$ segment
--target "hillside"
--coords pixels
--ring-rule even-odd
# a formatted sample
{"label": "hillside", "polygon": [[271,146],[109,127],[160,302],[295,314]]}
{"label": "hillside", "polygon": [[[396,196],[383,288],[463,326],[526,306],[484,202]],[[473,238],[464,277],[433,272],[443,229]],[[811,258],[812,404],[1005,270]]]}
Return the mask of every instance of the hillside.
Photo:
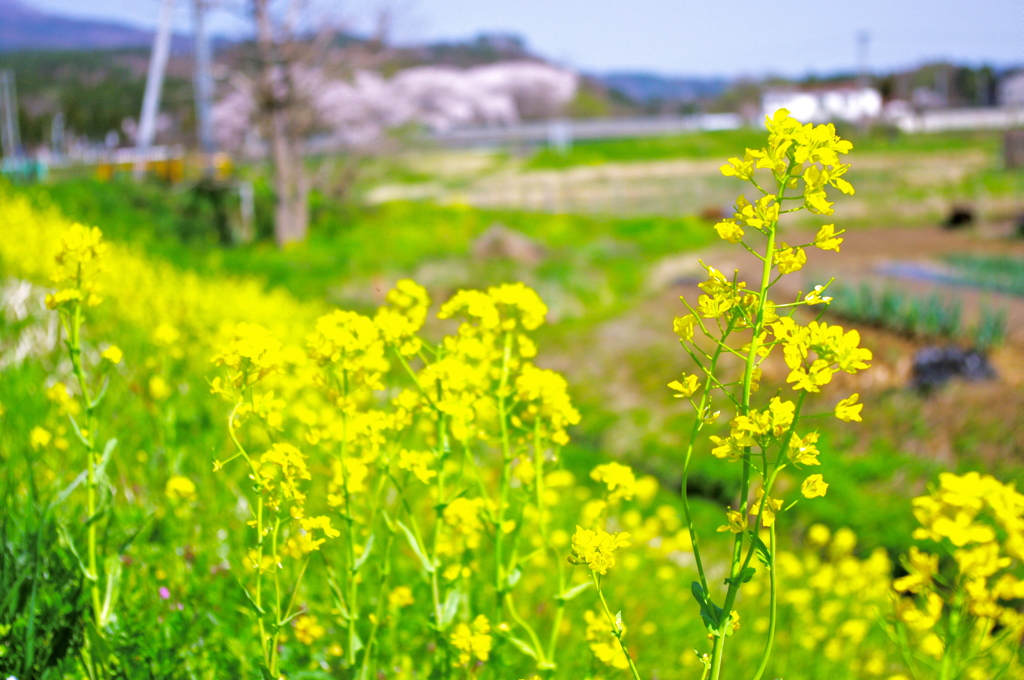
{"label": "hillside", "polygon": [[[71,18],[45,13],[16,0],[0,0],[0,53],[29,49],[41,50],[117,49],[135,47],[148,47],[153,42],[153,32],[121,23]],[[189,49],[190,41],[186,36],[176,35],[172,41],[172,50],[181,51]]]}

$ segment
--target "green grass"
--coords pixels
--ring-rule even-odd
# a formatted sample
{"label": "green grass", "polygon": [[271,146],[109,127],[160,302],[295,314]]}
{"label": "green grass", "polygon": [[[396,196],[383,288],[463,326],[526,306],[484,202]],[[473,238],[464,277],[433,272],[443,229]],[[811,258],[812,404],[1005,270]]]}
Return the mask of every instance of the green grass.
{"label": "green grass", "polygon": [[1024,297],[1024,258],[1007,255],[988,255],[959,253],[948,256],[945,260],[954,267],[954,278],[958,284]]}
{"label": "green grass", "polygon": [[[736,130],[698,132],[637,138],[577,141],[564,155],[548,147],[538,151],[525,163],[527,169],[555,169],[581,165],[593,165],[611,162],[636,162],[688,158],[698,159],[725,158],[742,154],[744,148],[761,148],[764,144],[764,131],[758,128],[744,128]],[[1001,137],[998,132],[980,131],[907,134],[891,129],[875,129],[864,132],[852,126],[839,125],[840,134],[853,141],[856,152],[883,153],[924,153],[951,152],[980,149],[988,153],[995,153],[999,150]]]}
{"label": "green grass", "polygon": [[[631,294],[642,284],[643,265],[672,252],[704,245],[712,238],[705,224],[694,218],[641,217],[621,218],[600,216],[558,215],[512,210],[481,210],[463,206],[438,206],[424,202],[399,202],[358,209],[316,197],[313,203],[310,238],[305,242],[280,251],[266,238],[251,244],[227,249],[218,245],[208,210],[189,210],[190,196],[183,190],[123,181],[74,180],[46,186],[11,188],[29,194],[38,205],[52,205],[74,220],[99,225],[112,240],[131,243],[182,268],[199,272],[259,277],[271,288],[282,287],[298,297],[323,299],[333,289],[352,280],[380,276],[408,276],[426,262],[469,258],[472,241],[495,223],[525,233],[549,253],[537,274],[542,277],[564,282],[588,266],[607,273],[608,284],[617,295]],[[479,262],[474,272],[492,279],[518,272],[493,262]],[[257,212],[267,218],[271,212],[270,198],[266,196],[257,201]]]}
{"label": "green grass", "polygon": [[724,158],[741,153],[743,148],[764,146],[764,132],[753,129],[741,129],[724,131],[696,132],[673,135],[620,139],[577,141],[565,155],[546,148],[535,153],[526,164],[527,169],[551,169],[582,165],[592,165],[610,162],[629,162],[650,161],[683,158]]}
{"label": "green grass", "polygon": [[857,289],[839,285],[833,286],[829,292],[834,298],[828,309],[829,313],[863,324],[872,325],[910,337],[932,340],[965,340],[984,352],[1004,340],[1006,332],[1006,313],[983,305],[980,320],[972,327],[963,326],[961,315],[961,305],[958,299],[942,299],[936,293],[926,297],[909,295],[891,287],[879,290],[865,283]]}

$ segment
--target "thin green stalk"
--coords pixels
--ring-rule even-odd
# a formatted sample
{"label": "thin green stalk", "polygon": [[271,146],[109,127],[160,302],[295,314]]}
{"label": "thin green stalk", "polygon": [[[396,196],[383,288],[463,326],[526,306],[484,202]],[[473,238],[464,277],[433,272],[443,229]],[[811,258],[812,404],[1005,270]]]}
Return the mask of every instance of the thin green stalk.
{"label": "thin green stalk", "polygon": [[767,666],[773,647],[777,622],[777,588],[776,565],[776,537],[775,526],[773,522],[769,529],[769,558],[770,598],[769,623],[768,636],[763,654],[753,680],[760,680]]}
{"label": "thin green stalk", "polygon": [[275,620],[274,636],[275,640],[271,647],[271,658],[270,671],[273,676],[277,678],[278,647],[276,640],[283,617],[282,612],[281,590],[280,583],[280,571],[276,564],[278,556],[278,540],[281,521],[280,516],[275,516],[271,545],[272,549],[272,555],[275,561],[274,568],[275,606],[274,616]]}
{"label": "thin green stalk", "polygon": [[385,609],[388,601],[387,591],[391,570],[391,553],[394,540],[394,534],[389,532],[388,538],[385,546],[381,571],[376,612],[367,641],[358,677],[362,679],[376,677],[377,643],[377,633],[386,614]]}
{"label": "thin green stalk", "polygon": [[[696,419],[692,428],[684,458],[681,486],[681,495],[685,517],[700,581],[705,593],[709,593],[708,584],[702,560],[700,555],[697,532],[694,528],[688,500],[688,494],[687,487],[689,466],[697,435],[703,425],[704,411],[710,407],[711,400],[710,395],[712,376],[723,350],[720,344],[712,355],[706,373],[706,379],[699,406],[696,410]],[[732,332],[732,324],[726,330],[726,336]]]}
{"label": "thin green stalk", "polygon": [[[262,588],[264,519],[263,515],[264,501],[261,489],[257,504],[257,529],[258,533],[257,554],[255,604],[258,610],[262,611]],[[271,670],[271,660],[270,648],[274,644],[268,640],[264,619],[261,612],[258,619],[258,626],[265,665]]]}
{"label": "thin green stalk", "polygon": [[[535,500],[538,510],[538,521],[544,545],[557,566],[558,576],[558,594],[564,593],[566,587],[564,562],[550,542],[550,533],[544,509],[544,457],[540,442],[540,420],[536,419],[534,425],[534,438]],[[549,665],[554,669],[558,636],[564,615],[565,601],[561,599],[556,599],[556,610],[549,638],[546,659]]]}
{"label": "thin green stalk", "polygon": [[[256,526],[257,532],[257,556],[255,568],[256,574],[256,584],[253,600],[258,610],[262,613],[262,571],[264,548],[264,515],[263,480],[258,468],[254,463],[237,437],[235,430],[235,420],[238,409],[244,402],[244,395],[241,400],[236,403],[228,417],[228,433],[240,456],[245,460],[250,469],[257,494]],[[264,665],[270,670],[272,661],[269,648],[273,643],[268,640],[263,614],[259,613],[257,622]],[[243,384],[245,384],[247,376],[243,375]],[[251,387],[249,391],[251,397]]]}
{"label": "thin green stalk", "polygon": [[711,665],[710,678],[717,678],[720,676],[724,655],[725,634],[719,634],[714,637]]}
{"label": "thin green stalk", "polygon": [[[768,292],[772,284],[771,280],[778,223],[777,218],[768,227],[761,279],[759,287],[757,309],[751,329],[752,334],[743,375],[740,415],[748,415],[751,407],[752,380],[759,349],[759,336],[763,330],[764,316]],[[737,533],[734,542],[730,573],[731,579],[723,608],[724,619],[720,624],[712,654],[712,668],[710,680],[720,680],[725,633],[732,607],[739,590],[738,576],[746,569],[754,552],[755,542],[751,541],[745,560],[740,560],[746,532]],[[750,489],[751,463],[749,447],[742,459],[742,471],[739,510],[746,518]],[[779,180],[778,203],[783,200],[790,173],[788,168],[786,174]],[[761,503],[754,529],[756,531],[767,500]],[[765,500],[770,492],[771,484],[767,479],[764,485]],[[786,454],[784,449],[779,457]]]}
{"label": "thin green stalk", "polygon": [[[450,677],[451,669],[451,649],[442,631],[442,607],[438,569],[438,547],[441,537],[442,513],[441,509],[445,492],[444,460],[447,447],[447,435],[444,414],[435,405],[436,427],[436,446],[435,453],[438,463],[438,471],[435,489],[437,508],[438,509],[434,524],[429,558],[433,568],[430,574],[431,592],[437,641],[437,649],[444,651],[444,677]],[[423,544],[411,512],[409,517],[413,522],[413,529],[418,540]],[[440,401],[441,387],[438,383],[438,401]]]}
{"label": "thin green stalk", "polygon": [[498,506],[496,511],[494,548],[496,604],[496,619],[500,614],[504,592],[508,589],[503,559],[504,513],[508,500],[511,457],[511,447],[508,429],[507,391],[512,335],[505,332],[501,370],[498,389],[498,404],[502,451],[502,465]]}
{"label": "thin green stalk", "polygon": [[503,599],[513,621],[523,629],[524,629],[529,637],[535,652],[538,658],[538,664],[542,666],[547,665],[547,660],[545,654],[544,649],[536,632],[533,628],[519,613],[514,602],[511,590],[507,590]]}
{"label": "thin green stalk", "polygon": [[634,680],[641,680],[640,676],[636,667],[623,640],[623,634],[616,617],[612,614],[602,591],[598,574],[592,570],[591,575],[601,603],[612,630],[627,661]]}
{"label": "thin green stalk", "polygon": [[[96,461],[96,435],[97,421],[94,404],[81,361],[81,342],[82,302],[74,305],[68,329],[68,348],[74,374],[79,384],[85,406],[87,431],[84,437],[87,449],[87,521],[89,522],[87,530],[87,558],[89,571],[91,600],[95,622],[98,630],[102,628],[102,610],[99,583],[100,576],[98,568],[97,527],[95,515],[97,502]],[[81,267],[79,266],[77,285],[81,288]]]}

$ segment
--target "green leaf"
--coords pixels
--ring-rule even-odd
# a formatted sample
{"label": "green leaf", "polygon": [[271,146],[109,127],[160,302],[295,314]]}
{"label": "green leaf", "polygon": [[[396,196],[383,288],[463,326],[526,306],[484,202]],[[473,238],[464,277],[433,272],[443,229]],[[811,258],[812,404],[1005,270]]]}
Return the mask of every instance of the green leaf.
{"label": "green leaf", "polygon": [[694,597],[700,606],[700,616],[709,632],[716,630],[720,620],[722,609],[710,602],[705,591],[699,582],[693,582],[691,588]]}
{"label": "green leaf", "polygon": [[341,588],[337,580],[335,572],[328,563],[327,567],[328,577],[328,584],[334,597],[334,602],[336,607],[339,611],[339,617],[346,621],[351,621],[352,617],[347,606],[345,598]]}
{"label": "green leaf", "polygon": [[110,438],[105,444],[101,457],[96,466],[95,471],[95,476],[97,483],[106,482],[106,469],[118,440],[115,438]]}
{"label": "green leaf", "polygon": [[104,569],[106,573],[106,584],[100,618],[100,622],[101,626],[106,626],[111,620],[113,609],[116,604],[119,594],[123,569],[122,562],[118,556],[108,556],[104,563]]}
{"label": "green leaf", "polygon": [[750,532],[749,535],[755,547],[755,553],[761,563],[766,567],[770,569],[771,559],[771,554],[768,547],[758,535],[757,532]]}
{"label": "green leaf", "polygon": [[570,601],[575,598],[593,585],[593,581],[587,581],[569,589],[555,596],[555,599],[564,602]]}
{"label": "green leaf", "polygon": [[534,660],[538,660],[537,652],[526,642],[523,640],[510,633],[507,633],[503,636],[518,649],[525,654]]}
{"label": "green leaf", "polygon": [[707,605],[707,597],[702,585],[698,582],[693,582],[691,586],[691,591],[698,604],[704,609]]}
{"label": "green leaf", "polygon": [[725,583],[737,587],[748,582],[752,579],[756,572],[755,568],[747,566],[741,573],[734,577],[729,577],[723,580]]}
{"label": "green leaf", "polygon": [[99,392],[93,399],[93,407],[94,409],[98,407],[106,395],[110,382],[109,377],[105,377],[103,383],[103,384]]}
{"label": "green leaf", "polygon": [[447,596],[442,608],[441,615],[441,620],[438,622],[440,631],[446,630],[454,619],[458,611],[459,606],[461,602],[461,594],[458,590],[454,589]]}
{"label": "green leaf", "polygon": [[372,532],[369,537],[362,553],[355,561],[352,570],[353,575],[357,573],[370,556],[374,542],[375,537]]}
{"label": "green leaf", "polygon": [[414,552],[420,561],[423,568],[427,573],[434,573],[435,567],[428,558],[412,531],[401,521],[396,521],[397,525],[403,530]]}
{"label": "green leaf", "polygon": [[90,445],[88,440],[82,435],[81,430],[77,422],[73,416],[68,412],[68,418],[72,426],[73,430],[75,434],[82,444],[88,448]]}
{"label": "green leaf", "polygon": [[276,626],[279,629],[283,627],[293,620],[299,616],[309,613],[304,609],[299,609],[277,623]]}
{"label": "green leaf", "polygon": [[240,580],[236,579],[236,581],[244,594],[251,608],[257,616],[262,617],[266,612],[254,600],[245,586]]}
{"label": "green leaf", "polygon": [[58,531],[77,562],[86,579],[90,581],[98,581],[98,575],[92,573],[86,564],[82,559],[78,551],[75,546],[73,539],[65,526],[61,523],[58,527]]}
{"label": "green leaf", "polygon": [[381,513],[383,517],[388,530],[392,534],[396,532],[395,522],[389,515],[386,510],[382,510]]}
{"label": "green leaf", "polygon": [[54,507],[63,503],[77,487],[87,480],[87,472],[83,471],[57,495],[56,499],[52,502],[50,507]]}
{"label": "green leaf", "polygon": [[357,653],[359,651],[364,648],[364,644],[357,632],[353,630],[351,633],[351,637],[349,638],[353,653]]}

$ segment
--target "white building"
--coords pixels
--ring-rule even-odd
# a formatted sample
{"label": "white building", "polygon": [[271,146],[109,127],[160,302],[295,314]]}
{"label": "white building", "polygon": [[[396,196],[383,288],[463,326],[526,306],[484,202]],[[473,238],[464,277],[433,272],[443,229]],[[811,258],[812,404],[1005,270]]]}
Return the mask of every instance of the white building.
{"label": "white building", "polygon": [[1019,71],[1005,77],[999,84],[998,101],[1000,106],[1007,107],[1024,106],[1024,71]]}
{"label": "white building", "polygon": [[770,117],[780,108],[788,109],[793,117],[804,122],[822,123],[839,120],[852,122],[880,117],[882,110],[882,98],[880,92],[874,88],[852,86],[825,89],[805,90],[767,90],[762,97],[762,114]]}

